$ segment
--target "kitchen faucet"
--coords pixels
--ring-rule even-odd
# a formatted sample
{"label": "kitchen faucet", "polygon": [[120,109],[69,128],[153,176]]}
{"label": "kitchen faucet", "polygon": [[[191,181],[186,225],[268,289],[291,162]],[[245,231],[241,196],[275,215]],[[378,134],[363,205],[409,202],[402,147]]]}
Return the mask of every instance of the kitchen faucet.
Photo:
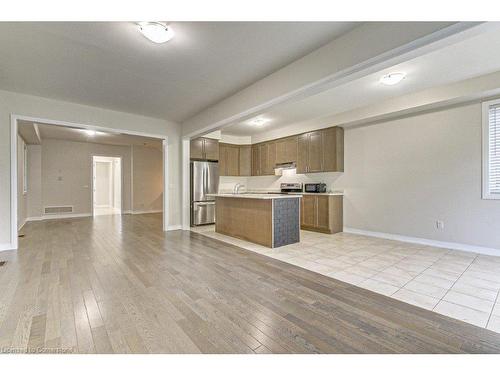
{"label": "kitchen faucet", "polygon": [[233,189],[233,194],[239,194],[240,187],[241,188],[242,188],[245,186],[239,183],[236,183]]}

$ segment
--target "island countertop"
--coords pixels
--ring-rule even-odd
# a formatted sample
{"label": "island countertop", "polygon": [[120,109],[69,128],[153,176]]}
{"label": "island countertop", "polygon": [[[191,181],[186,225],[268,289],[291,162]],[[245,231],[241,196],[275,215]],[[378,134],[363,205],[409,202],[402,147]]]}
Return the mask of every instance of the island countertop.
{"label": "island countertop", "polygon": [[266,200],[281,199],[294,198],[301,197],[301,193],[292,195],[290,194],[258,193],[241,193],[237,194],[227,193],[221,193],[219,194],[209,194],[206,196],[217,198],[234,198],[257,199],[262,199]]}

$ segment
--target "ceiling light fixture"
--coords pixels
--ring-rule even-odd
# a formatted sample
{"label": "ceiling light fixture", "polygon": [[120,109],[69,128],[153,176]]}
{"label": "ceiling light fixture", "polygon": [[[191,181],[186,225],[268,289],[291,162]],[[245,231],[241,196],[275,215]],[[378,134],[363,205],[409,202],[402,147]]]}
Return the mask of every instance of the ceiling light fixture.
{"label": "ceiling light fixture", "polygon": [[271,119],[259,116],[250,120],[247,122],[249,125],[256,126],[262,126],[266,124],[271,121]]}
{"label": "ceiling light fixture", "polygon": [[142,22],[138,24],[140,32],[148,39],[155,43],[166,43],[174,37],[174,32],[171,27],[159,22]]}
{"label": "ceiling light fixture", "polygon": [[84,133],[89,136],[94,136],[98,133],[94,130],[86,129],[82,131],[84,132]]}
{"label": "ceiling light fixture", "polygon": [[406,74],[402,72],[397,72],[395,73],[386,74],[380,78],[380,82],[385,85],[394,85],[400,82],[405,78]]}

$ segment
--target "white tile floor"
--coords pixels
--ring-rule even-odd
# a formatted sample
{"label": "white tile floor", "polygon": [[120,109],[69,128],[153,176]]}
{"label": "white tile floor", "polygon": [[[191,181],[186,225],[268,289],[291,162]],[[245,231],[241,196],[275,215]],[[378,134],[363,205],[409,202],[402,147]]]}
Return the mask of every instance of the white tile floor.
{"label": "white tile floor", "polygon": [[192,229],[197,232],[282,261],[299,266],[324,275],[430,310],[479,326],[500,332],[500,257],[487,256],[478,254],[344,233],[329,235],[305,231],[301,231],[301,243],[272,249],[216,233],[214,226],[204,226]]}

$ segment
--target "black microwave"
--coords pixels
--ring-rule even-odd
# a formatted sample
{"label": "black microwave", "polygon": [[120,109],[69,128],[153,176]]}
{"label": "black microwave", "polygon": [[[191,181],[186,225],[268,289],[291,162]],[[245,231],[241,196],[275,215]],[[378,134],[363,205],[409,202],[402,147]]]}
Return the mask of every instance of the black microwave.
{"label": "black microwave", "polygon": [[309,193],[325,193],[326,191],[326,184],[324,183],[306,183],[304,186],[304,192]]}

